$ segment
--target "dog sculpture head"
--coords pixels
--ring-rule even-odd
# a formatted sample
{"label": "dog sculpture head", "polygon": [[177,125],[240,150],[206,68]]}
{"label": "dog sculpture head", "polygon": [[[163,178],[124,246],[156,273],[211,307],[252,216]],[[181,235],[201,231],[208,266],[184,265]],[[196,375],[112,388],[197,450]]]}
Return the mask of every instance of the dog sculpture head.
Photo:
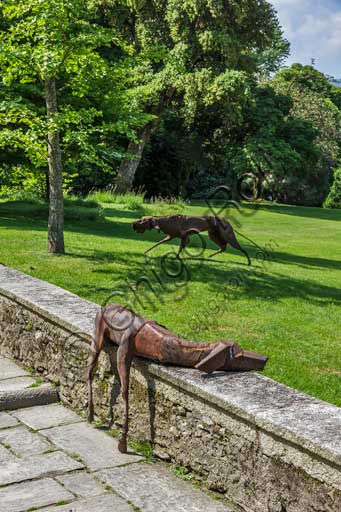
{"label": "dog sculpture head", "polygon": [[158,220],[156,217],[150,216],[144,216],[139,220],[132,223],[133,228],[136,232],[140,233],[144,233],[144,231],[148,229],[148,230],[155,229],[160,230],[160,228],[158,224]]}

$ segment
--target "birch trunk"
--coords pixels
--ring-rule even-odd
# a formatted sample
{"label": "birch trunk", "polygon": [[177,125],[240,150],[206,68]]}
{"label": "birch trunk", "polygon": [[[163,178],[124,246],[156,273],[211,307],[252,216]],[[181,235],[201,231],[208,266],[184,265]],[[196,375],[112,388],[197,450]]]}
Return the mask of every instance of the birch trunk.
{"label": "birch trunk", "polygon": [[[48,235],[48,253],[59,253],[63,254],[65,252],[64,243],[64,212],[63,189],[62,162],[60,143],[60,137],[58,129],[50,126],[48,134],[48,156],[49,178],[49,197],[50,201],[49,206]],[[46,104],[48,121],[52,121],[57,112],[57,99],[55,78],[47,77],[45,80]]]}
{"label": "birch trunk", "polygon": [[151,133],[151,127],[147,126],[139,135],[139,142],[130,141],[128,146],[127,151],[128,156],[124,158],[119,168],[115,183],[116,183],[116,187],[115,191],[118,193],[124,193],[128,192],[131,188],[133,184],[135,175],[141,160],[144,148],[146,144],[149,140]]}

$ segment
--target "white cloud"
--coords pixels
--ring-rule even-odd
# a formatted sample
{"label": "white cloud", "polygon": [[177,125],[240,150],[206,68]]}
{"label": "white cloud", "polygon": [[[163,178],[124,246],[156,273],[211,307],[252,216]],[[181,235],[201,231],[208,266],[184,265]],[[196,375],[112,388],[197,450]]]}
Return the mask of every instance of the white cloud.
{"label": "white cloud", "polygon": [[286,36],[291,43],[291,55],[288,61],[289,64],[293,62],[300,62],[304,64],[310,63],[312,58],[316,59],[316,67],[322,71],[336,76],[341,77],[341,0],[273,0],[272,3],[277,11],[280,22],[284,30]]}

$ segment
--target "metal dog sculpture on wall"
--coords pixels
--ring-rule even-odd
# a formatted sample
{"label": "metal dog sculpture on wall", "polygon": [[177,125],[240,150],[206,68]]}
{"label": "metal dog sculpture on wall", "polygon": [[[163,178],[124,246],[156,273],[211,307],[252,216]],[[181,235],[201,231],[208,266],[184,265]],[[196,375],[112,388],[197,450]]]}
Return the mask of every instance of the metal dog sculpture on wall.
{"label": "metal dog sculpture on wall", "polygon": [[96,315],[95,334],[91,347],[92,352],[89,359],[88,372],[88,420],[92,423],[94,416],[94,410],[92,385],[97,362],[106,340],[110,341],[118,345],[117,358],[117,366],[121,384],[121,389],[124,406],[124,422],[119,447],[120,452],[126,453],[127,449],[128,420],[129,412],[129,385],[130,369],[133,357],[138,356],[162,363],[194,368],[209,373],[216,370],[223,371],[233,370],[238,371],[263,370],[268,358],[255,353],[242,350],[240,346],[233,342],[220,341],[216,343],[204,343],[189,341],[179,337],[160,324],[137,315],[129,309],[117,304],[112,304],[107,306]]}
{"label": "metal dog sculpture on wall", "polygon": [[197,234],[204,231],[208,231],[208,236],[221,249],[210,255],[212,257],[220,253],[224,252],[228,244],[239,250],[247,257],[248,265],[252,265],[248,254],[240,245],[236,237],[233,229],[230,223],[221,217],[207,216],[197,216],[171,215],[158,217],[146,216],[132,223],[133,228],[137,233],[142,233],[146,230],[156,229],[165,233],[166,237],[147,250],[145,254],[157,246],[176,238],[181,238],[180,247],[178,253],[178,257],[181,252],[188,244],[192,235]]}

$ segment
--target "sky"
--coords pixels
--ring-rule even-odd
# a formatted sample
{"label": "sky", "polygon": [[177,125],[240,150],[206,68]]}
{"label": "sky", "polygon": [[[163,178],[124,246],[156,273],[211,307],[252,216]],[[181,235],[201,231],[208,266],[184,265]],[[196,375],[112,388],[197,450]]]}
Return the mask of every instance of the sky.
{"label": "sky", "polygon": [[311,64],[311,59],[315,59],[315,67],[321,71],[337,78],[341,78],[341,0],[269,0],[278,12],[278,17],[286,38],[291,42],[291,54],[287,61],[287,65],[297,62],[304,64]]}

